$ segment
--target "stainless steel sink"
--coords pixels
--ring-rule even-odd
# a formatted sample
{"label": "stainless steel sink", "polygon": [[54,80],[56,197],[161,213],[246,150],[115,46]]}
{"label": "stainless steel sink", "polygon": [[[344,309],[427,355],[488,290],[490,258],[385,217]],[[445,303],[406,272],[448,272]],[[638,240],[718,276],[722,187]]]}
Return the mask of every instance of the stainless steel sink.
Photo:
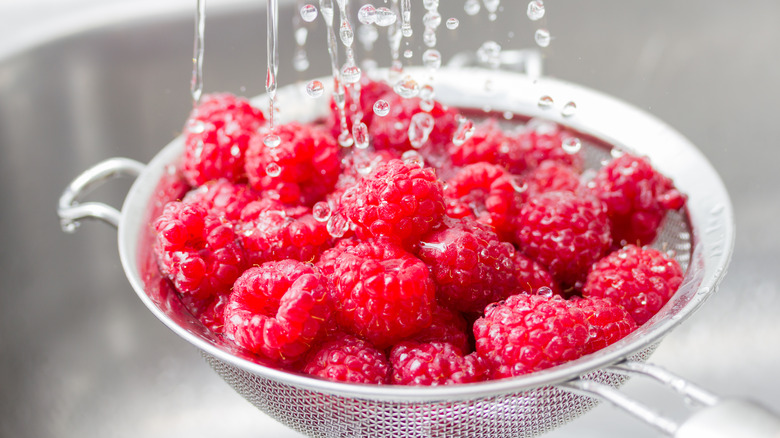
{"label": "stainless steel sink", "polygon": [[[117,254],[115,229],[88,222],[74,236],[61,233],[55,211],[59,193],[75,175],[106,157],[123,156],[146,162],[178,133],[191,106],[189,94],[194,2],[179,0],[167,2],[112,0],[33,1],[0,4],[0,276],[0,437],[37,437],[300,436],[255,410],[215,375],[196,351],[157,321],[141,304],[126,281]],[[770,0],[729,3],[661,1],[640,3],[615,0],[574,1],[548,2],[546,24],[554,38],[544,51],[546,73],[620,97],[668,122],[698,145],[721,174],[732,196],[738,225],[736,249],[731,267],[721,288],[697,314],[665,340],[651,360],[720,393],[747,395],[780,409],[780,360],[778,312],[780,308],[780,228],[776,225],[780,212],[780,142],[777,126],[780,68],[780,4]],[[210,2],[206,29],[205,90],[254,95],[263,91],[265,61],[264,8],[261,1]],[[484,40],[494,39],[507,48],[531,47],[536,26],[525,17],[525,2],[505,2],[494,27],[483,12],[474,17],[464,14],[462,1],[440,2],[443,18],[458,17],[462,25],[456,33],[441,26],[438,36],[445,61],[461,50],[475,51]],[[282,2],[280,81],[282,85],[329,73],[322,23],[310,25],[309,52],[312,68],[304,74],[291,68],[293,2]],[[548,436],[658,436],[654,431],[606,405]],[[684,416],[688,405],[670,403],[661,390],[635,379],[624,390],[659,406],[672,416]],[[95,197],[119,206],[129,183],[119,181],[95,193]],[[410,48],[421,54],[420,32]],[[385,63],[386,49],[376,56]]]}

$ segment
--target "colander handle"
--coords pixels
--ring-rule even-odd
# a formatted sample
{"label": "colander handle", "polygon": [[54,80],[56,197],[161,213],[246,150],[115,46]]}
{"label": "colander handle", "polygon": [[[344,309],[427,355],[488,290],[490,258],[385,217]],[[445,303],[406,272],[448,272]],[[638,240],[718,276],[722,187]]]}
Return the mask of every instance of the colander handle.
{"label": "colander handle", "polygon": [[138,177],[146,166],[138,161],[126,158],[110,158],[93,166],[79,175],[68,185],[59,199],[58,214],[63,231],[71,233],[75,231],[81,219],[90,218],[98,219],[118,228],[121,215],[120,211],[113,207],[99,202],[91,202],[81,203],[80,200],[95,188],[101,185],[109,179],[121,176],[129,176]]}
{"label": "colander handle", "polygon": [[780,416],[755,402],[730,398],[721,398],[706,390],[658,366],[639,362],[625,361],[607,368],[604,370],[626,375],[642,375],[661,383],[701,407],[683,422],[677,422],[666,417],[642,403],[628,397],[611,386],[583,379],[576,379],[561,385],[566,390],[607,401],[664,433],[675,438],[780,438]]}

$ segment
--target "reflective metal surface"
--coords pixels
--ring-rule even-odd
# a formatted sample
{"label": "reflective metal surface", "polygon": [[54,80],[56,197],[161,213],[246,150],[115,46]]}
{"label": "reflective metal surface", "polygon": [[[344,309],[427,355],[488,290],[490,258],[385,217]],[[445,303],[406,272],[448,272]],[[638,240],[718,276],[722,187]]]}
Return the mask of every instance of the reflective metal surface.
{"label": "reflective metal surface", "polygon": [[[30,437],[137,436],[299,436],[256,411],[217,377],[194,350],[157,321],[138,300],[124,277],[117,255],[116,231],[102,224],[86,223],[76,236],[61,233],[55,213],[59,193],[75,175],[106,157],[123,156],[146,162],[178,132],[190,107],[189,92],[194,4],[174,0],[161,7],[149,1],[80,1],[74,2],[61,16],[31,1],[15,6],[0,4],[0,168],[0,272],[3,278],[0,294],[0,436]],[[775,169],[780,158],[775,104],[780,98],[780,63],[773,54],[780,53],[780,5],[770,1],[750,1],[737,4],[698,2],[547,1],[547,26],[554,38],[545,53],[545,73],[617,96],[663,119],[694,142],[721,174],[736,210],[737,234],[735,255],[721,289],[691,318],[664,340],[652,360],[722,394],[745,394],[780,409],[780,380],[773,374],[780,364],[778,312],[780,308],[780,230],[775,223],[780,213],[780,178]],[[208,10],[204,88],[253,95],[264,89],[264,12],[256,2],[231,1]],[[469,18],[456,0],[441,7],[443,17],[457,16],[461,21],[460,32],[438,30],[445,58],[462,49],[475,50],[485,39],[495,39],[507,48],[531,47],[533,30],[541,24],[527,21],[522,2],[506,2],[496,29],[490,27],[485,13]],[[548,436],[620,436],[653,437],[659,434],[606,405]],[[320,26],[312,26],[310,50],[312,70],[304,76],[295,72],[283,54],[279,85],[328,72]],[[626,385],[628,395],[653,400],[672,416],[684,415],[688,406],[669,403],[652,385],[633,381]],[[119,205],[129,185],[119,181],[93,195]],[[280,25],[281,54],[292,53],[291,29]],[[290,3],[282,20],[291,21]]]}

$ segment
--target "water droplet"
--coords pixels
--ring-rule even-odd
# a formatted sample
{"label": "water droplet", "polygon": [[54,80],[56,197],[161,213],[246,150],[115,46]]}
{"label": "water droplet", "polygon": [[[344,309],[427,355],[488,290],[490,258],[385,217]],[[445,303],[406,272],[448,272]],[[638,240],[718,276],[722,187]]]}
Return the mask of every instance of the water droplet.
{"label": "water droplet", "polygon": [[230,154],[234,157],[240,157],[241,153],[241,150],[239,146],[234,144],[230,149]]}
{"label": "water droplet", "polygon": [[361,76],[361,72],[360,68],[353,63],[346,63],[342,68],[341,72],[342,80],[347,84],[353,84],[359,82]]}
{"label": "water droplet", "polygon": [[612,148],[610,151],[610,156],[614,159],[616,159],[624,155],[626,153],[625,152],[617,148]]}
{"label": "water droplet", "polygon": [[369,132],[366,124],[362,122],[353,125],[352,131],[352,135],[355,142],[355,147],[359,149],[366,149],[369,145]]}
{"label": "water droplet", "polygon": [[408,150],[402,154],[401,159],[407,164],[420,166],[418,167],[423,168],[425,164],[423,156],[415,150]]}
{"label": "water droplet", "polygon": [[424,145],[433,129],[434,125],[434,121],[433,116],[426,112],[421,112],[412,116],[409,127],[408,134],[411,145],[415,148],[419,148]]}
{"label": "water droplet", "polygon": [[[483,0],[483,3],[490,16],[494,16],[500,4],[500,0]],[[491,21],[495,19],[496,18],[491,18]]]}
{"label": "water droplet", "polygon": [[435,49],[429,49],[424,52],[422,56],[423,64],[427,67],[432,69],[436,69],[440,68],[442,61],[441,53]]}
{"label": "water droplet", "polygon": [[397,21],[397,15],[391,10],[385,7],[381,7],[376,9],[375,20],[375,24],[382,27],[389,26],[393,24]]}
{"label": "water droplet", "polygon": [[413,34],[413,30],[410,23],[404,23],[401,28],[402,34],[403,36],[408,38],[412,36]]}
{"label": "water droplet", "polygon": [[324,86],[321,81],[315,80],[311,80],[306,86],[306,92],[308,96],[315,98],[322,96],[324,92]]}
{"label": "water droplet", "polygon": [[382,117],[386,116],[390,110],[390,106],[388,102],[380,99],[375,102],[373,106],[373,110],[376,115]]}
{"label": "water droplet", "polygon": [[435,47],[437,42],[436,34],[434,29],[430,28],[426,28],[423,33],[423,40],[424,44],[428,47]]}
{"label": "water droplet", "polygon": [[515,176],[511,178],[510,179],[510,183],[513,188],[517,193],[521,193],[525,192],[528,188],[528,184],[527,183],[524,179],[519,176]]}
{"label": "water droplet", "polygon": [[205,124],[201,121],[193,119],[190,119],[190,120],[187,125],[188,130],[190,133],[197,134],[203,133],[205,130]]}
{"label": "water droplet", "polygon": [[412,57],[413,57],[413,51],[408,49],[404,51],[403,56],[408,59]]}
{"label": "water droplet", "polygon": [[538,106],[542,108],[549,108],[553,106],[554,102],[553,98],[552,97],[548,95],[544,95],[539,98],[538,102]]}
{"label": "water droplet", "polygon": [[513,113],[509,111],[505,111],[503,114],[503,118],[506,120],[510,120],[514,118],[514,114]]}
{"label": "water droplet", "polygon": [[307,39],[308,33],[308,29],[304,27],[300,27],[295,30],[294,34],[296,42],[299,46],[305,45]]}
{"label": "water droplet", "polygon": [[373,24],[376,20],[377,11],[375,7],[370,4],[366,4],[359,9],[358,14],[358,19],[360,23],[365,24]]}
{"label": "water droplet", "polygon": [[331,216],[331,208],[327,202],[320,201],[315,204],[312,208],[312,214],[315,220],[319,222],[325,222],[329,220]]}
{"label": "water droplet", "polygon": [[419,86],[417,82],[410,76],[406,76],[397,82],[394,87],[394,91],[399,95],[404,98],[411,98],[417,96],[419,93]]}
{"label": "water droplet", "polygon": [[598,337],[599,331],[600,331],[598,327],[594,325],[590,325],[589,327],[588,334],[589,338],[595,338],[597,335]]}
{"label": "water droplet", "polygon": [[582,145],[580,139],[576,137],[570,137],[562,140],[562,147],[564,151],[568,154],[574,154],[578,153],[581,149]]}
{"label": "water droplet", "polygon": [[456,18],[448,18],[445,24],[448,30],[454,30],[458,28],[459,24],[459,20]]}
{"label": "water droplet", "polygon": [[266,169],[266,174],[271,177],[276,177],[280,175],[282,170],[281,166],[277,163],[275,162],[271,162],[267,164]]}
{"label": "water droplet", "polygon": [[554,295],[553,291],[550,287],[544,286],[540,287],[537,291],[537,295],[539,295],[545,297],[550,298]]}
{"label": "water droplet", "polygon": [[328,232],[332,237],[336,238],[340,238],[344,236],[349,228],[349,222],[343,215],[339,214],[332,214],[328,221],[327,220],[326,228]]}
{"label": "water droplet", "polygon": [[429,84],[426,84],[421,87],[419,94],[419,97],[424,100],[433,100],[435,96],[435,92],[433,86]]}
{"label": "water droplet", "polygon": [[530,20],[536,21],[544,17],[545,13],[545,9],[544,6],[543,1],[539,0],[533,0],[529,2],[527,9],[527,15]]}
{"label": "water droplet", "polygon": [[439,0],[423,0],[423,4],[426,10],[430,10],[429,11],[437,9],[439,5]]}
{"label": "water droplet", "polygon": [[353,43],[354,37],[354,33],[352,27],[348,21],[343,21],[339,29],[339,35],[342,42],[346,47],[351,47]]}
{"label": "water droplet", "polygon": [[466,142],[473,135],[475,131],[475,127],[472,121],[464,117],[459,120],[459,123],[452,140],[454,145],[459,146]]}
{"label": "water droplet", "polygon": [[537,45],[544,48],[549,46],[551,38],[549,31],[545,29],[538,29],[535,33],[534,38]]}
{"label": "water droplet", "polygon": [[66,233],[72,234],[76,232],[76,231],[80,225],[80,222],[67,219],[62,219],[60,223],[62,231]]}
{"label": "water droplet", "polygon": [[424,15],[423,20],[425,27],[430,28],[437,28],[441,23],[442,17],[438,12],[434,11],[429,11]]}
{"label": "water droplet", "polygon": [[465,4],[464,5],[464,10],[466,14],[472,16],[476,15],[480,12],[481,8],[479,1],[480,0],[466,0]]}
{"label": "water droplet", "polygon": [[300,11],[301,17],[305,22],[312,22],[316,19],[318,15],[318,11],[315,5],[307,4],[302,7]]}
{"label": "water droplet", "polygon": [[340,146],[345,147],[351,147],[353,144],[353,139],[349,131],[345,129],[345,130],[340,133],[338,138],[338,142]]}
{"label": "water droplet", "polygon": [[492,68],[497,68],[500,66],[501,60],[500,62],[501,46],[497,42],[493,41],[487,41],[483,43],[477,51],[477,55],[478,59],[481,63],[489,66]]}
{"label": "water droplet", "polygon": [[577,106],[575,102],[571,101],[565,104],[561,110],[561,115],[565,117],[570,117],[574,115],[577,111]]}
{"label": "water droplet", "polygon": [[273,134],[269,134],[264,137],[263,141],[264,145],[272,149],[278,147],[281,143],[281,138],[277,135]]}

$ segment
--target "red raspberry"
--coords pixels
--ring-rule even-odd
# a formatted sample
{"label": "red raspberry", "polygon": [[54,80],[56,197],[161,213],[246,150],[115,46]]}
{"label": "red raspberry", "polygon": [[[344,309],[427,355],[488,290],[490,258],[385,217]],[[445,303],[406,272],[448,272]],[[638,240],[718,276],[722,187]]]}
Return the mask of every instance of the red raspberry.
{"label": "red raspberry", "polygon": [[374,240],[360,243],[342,253],[334,263],[334,275],[332,279],[336,290],[337,316],[340,325],[349,332],[367,339],[380,348],[385,348],[420,331],[431,324],[432,312],[435,305],[435,287],[425,263],[387,240]]}
{"label": "red raspberry", "polygon": [[[247,151],[245,168],[251,185],[257,191],[273,191],[279,200],[286,203],[312,205],[321,200],[335,187],[340,171],[340,148],[332,137],[326,130],[310,125],[302,125],[296,122],[275,127],[273,133],[281,138],[281,143],[276,147],[269,147],[263,143],[268,132],[260,133],[251,140]],[[275,171],[269,172],[269,165],[279,171],[278,176]]]}
{"label": "red raspberry", "polygon": [[457,348],[448,343],[437,342],[425,343],[406,341],[395,346],[391,351],[389,358],[392,368],[392,383],[400,385],[417,385],[432,386],[478,382],[486,379],[488,370],[484,360],[474,353],[465,355]]}
{"label": "red raspberry", "polygon": [[331,380],[350,383],[359,383],[380,384],[389,383],[390,364],[383,353],[368,342],[351,335],[342,335],[319,346],[312,350],[302,368],[303,372],[307,374]]}
{"label": "red raspberry", "polygon": [[675,260],[652,248],[643,248],[631,244],[610,254],[594,264],[589,273],[583,289],[583,297],[606,298],[624,307],[631,315],[638,325],[642,325],[661,309],[676,291],[682,282],[684,272]]}
{"label": "red raspberry", "polygon": [[652,242],[667,211],[680,209],[685,204],[685,197],[674,188],[672,181],[659,173],[653,168],[647,158],[624,154],[601,168],[589,185],[595,195],[605,203],[612,225],[614,243],[644,245]]}
{"label": "red raspberry", "polygon": [[432,322],[430,326],[422,330],[409,339],[420,343],[437,342],[445,342],[458,349],[464,354],[472,351],[469,340],[470,326],[462,315],[458,312],[441,305],[435,305],[432,315]]}
{"label": "red raspberry", "polygon": [[[409,139],[409,129],[413,116],[424,111],[420,107],[421,98],[403,98],[393,91],[383,94],[380,98],[390,104],[390,112],[384,117],[374,116],[368,126],[373,140],[372,144],[376,150],[391,149],[403,151],[410,149],[412,145]],[[425,145],[434,149],[443,148],[450,143],[457,126],[456,117],[458,113],[454,109],[450,109],[435,101],[434,106],[429,112],[434,121],[434,126]]]}
{"label": "red raspberry", "polygon": [[491,118],[478,124],[474,127],[474,131],[471,137],[459,146],[453,143],[449,143],[447,148],[454,165],[461,166],[482,162],[496,163],[499,151],[509,149],[509,143],[514,141],[512,136],[504,132],[495,119]]}
{"label": "red raspberry", "polygon": [[571,166],[579,171],[583,165],[583,159],[580,153],[567,153],[562,146],[564,139],[573,136],[554,123],[533,118],[525,127],[515,134],[514,141],[505,143],[505,147],[500,150],[498,162],[506,167],[511,173],[520,174],[527,170],[536,168],[545,161],[555,161]]}
{"label": "red raspberry", "polygon": [[229,293],[223,293],[206,298],[198,298],[188,294],[184,294],[180,295],[182,302],[189,311],[194,316],[208,329],[212,332],[218,334],[223,333],[224,327],[224,313],[226,305],[229,299]]}
{"label": "red raspberry", "polygon": [[508,173],[500,166],[484,162],[464,166],[448,181],[444,192],[447,216],[455,218],[471,217],[484,224],[493,227],[500,236],[511,235],[513,218],[517,213],[523,198],[513,184],[513,176]]}
{"label": "red raspberry", "polygon": [[235,184],[225,180],[215,180],[207,183],[187,193],[182,202],[193,204],[197,204],[203,207],[212,214],[231,222],[238,222],[241,218],[241,214],[246,205],[258,198],[258,195],[244,184]]}
{"label": "red raspberry", "polygon": [[208,213],[203,207],[176,201],[167,204],[162,214],[155,220],[154,225],[157,236],[154,248],[161,272],[172,280],[179,292],[200,298],[204,298],[228,291],[237,277],[244,271],[246,265],[244,253],[231,226],[225,223],[216,216]]}
{"label": "red raspberry", "polygon": [[[514,255],[515,276],[517,283],[517,290],[523,293],[547,295],[563,295],[560,287],[549,272],[538,263],[523,254],[517,250]],[[550,288],[546,292],[543,288]]]}
{"label": "red raspberry", "polygon": [[437,297],[444,305],[463,312],[481,312],[487,304],[503,299],[514,293],[517,286],[513,259],[515,251],[513,245],[501,241],[496,234],[487,227],[471,219],[453,220],[447,219],[445,227],[423,236],[418,253],[419,257],[428,265],[437,288]]}
{"label": "red raspberry", "polygon": [[522,375],[552,367],[582,356],[589,333],[589,325],[583,312],[562,298],[520,294],[511,296],[503,302],[490,305],[486,310],[485,315],[474,323],[477,353],[485,359],[492,368],[492,378],[499,378]]}
{"label": "red raspberry", "polygon": [[590,331],[590,336],[588,340],[584,354],[588,354],[599,350],[618,341],[635,330],[637,326],[635,321],[623,307],[614,303],[608,299],[594,298],[588,298],[586,299],[578,299],[572,300],[573,304],[584,312],[588,321],[591,326]]}
{"label": "red raspberry", "polygon": [[307,262],[314,262],[320,253],[331,246],[332,238],[328,232],[325,223],[317,221],[313,216],[310,208],[301,206],[295,207],[287,207],[280,203],[276,205],[266,199],[249,204],[245,209],[242,216],[244,221],[238,229],[238,235],[245,250],[250,263],[254,265],[277,260],[292,259]]}
{"label": "red raspberry", "polygon": [[291,363],[300,358],[307,352],[332,312],[332,304],[328,290],[328,282],[314,266],[293,260],[284,260],[264,264],[247,270],[237,279],[225,310],[225,333],[234,340],[237,345],[281,363]]}
{"label": "red raspberry", "polygon": [[584,279],[591,265],[607,252],[611,243],[609,223],[604,206],[600,201],[589,196],[578,196],[570,192],[549,192],[530,197],[521,208],[515,237],[522,251],[528,256],[546,267],[556,280],[567,286],[574,286]]}
{"label": "red raspberry", "polygon": [[356,224],[359,235],[366,237],[377,236],[387,236],[404,243],[409,243],[440,224],[444,211],[442,187],[433,170],[393,159],[379,164],[371,175],[363,179],[352,189],[346,191],[341,200],[346,215]]}
{"label": "red raspberry", "polygon": [[250,139],[265,122],[264,115],[259,109],[255,108],[245,99],[227,93],[204,95],[201,102],[191,113],[184,130],[185,148],[181,165],[182,171],[190,185],[199,186],[211,180],[223,178],[233,182],[238,182],[245,179],[244,162]]}
{"label": "red raspberry", "polygon": [[580,176],[572,167],[562,163],[554,161],[546,161],[541,163],[538,167],[530,171],[523,180],[525,191],[523,192],[527,197],[535,194],[553,191],[562,191],[577,192],[580,186]]}

